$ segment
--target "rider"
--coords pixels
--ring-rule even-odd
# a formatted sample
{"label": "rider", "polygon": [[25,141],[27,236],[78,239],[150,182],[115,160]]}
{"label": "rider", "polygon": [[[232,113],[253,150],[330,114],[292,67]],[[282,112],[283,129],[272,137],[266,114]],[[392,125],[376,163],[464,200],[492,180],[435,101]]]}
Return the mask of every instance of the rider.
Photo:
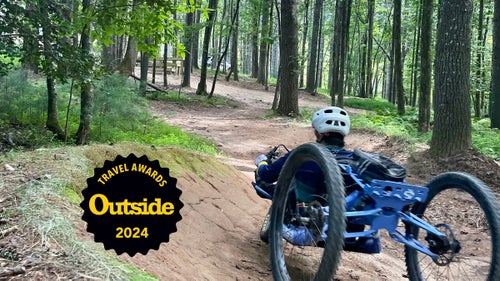
{"label": "rider", "polygon": [[[338,107],[329,106],[315,112],[312,118],[312,125],[317,142],[324,145],[335,155],[338,160],[343,159],[352,159],[353,152],[344,149],[345,144],[344,139],[348,134],[350,129],[350,120],[347,111]],[[296,175],[297,187],[297,196],[299,201],[309,203],[325,193],[321,171],[315,162],[306,162],[299,170]],[[256,158],[255,163],[257,167],[256,174],[257,181],[267,183],[260,186],[272,196],[273,190],[272,186],[268,185],[277,181],[280,172],[284,164],[290,153],[289,153],[270,164],[266,155],[262,154]]]}
{"label": "rider", "polygon": [[[344,109],[333,106],[328,106],[315,112],[312,118],[312,125],[317,142],[323,145],[333,153],[338,162],[349,161],[353,161],[353,151],[343,149],[345,145],[344,138],[349,134],[350,128],[350,119],[348,113]],[[309,203],[314,202],[325,203],[325,188],[322,173],[318,165],[313,162],[306,162],[300,167],[295,176],[295,184],[296,182],[295,194],[297,202]],[[260,187],[270,195],[273,195],[274,187],[273,183],[277,181],[280,172],[284,164],[290,153],[288,153],[271,164],[266,155],[262,154],[257,157],[255,161],[257,168],[255,172],[256,180]],[[346,241],[344,250],[356,251],[368,253],[376,253],[380,251],[380,239],[378,237],[367,240],[349,239],[352,241]],[[351,232],[363,231],[364,227],[363,225],[348,223],[346,231]],[[349,188],[353,186],[351,177],[344,177],[344,185],[346,189],[346,193],[349,193]],[[303,233],[297,235],[303,238]]]}

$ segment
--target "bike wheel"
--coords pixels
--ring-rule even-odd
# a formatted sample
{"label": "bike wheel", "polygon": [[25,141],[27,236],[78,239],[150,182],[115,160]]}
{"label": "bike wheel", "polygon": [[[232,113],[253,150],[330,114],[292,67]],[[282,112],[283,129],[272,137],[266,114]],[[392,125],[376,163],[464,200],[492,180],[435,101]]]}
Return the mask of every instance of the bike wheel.
{"label": "bike wheel", "polygon": [[269,234],[270,216],[271,216],[270,211],[270,209],[267,213],[263,223],[259,234],[261,241],[266,242],[264,243],[269,243]]}
{"label": "bike wheel", "polygon": [[[330,280],[337,270],[343,248],[345,225],[345,205],[343,181],[335,158],[327,149],[318,144],[308,143],[297,147],[291,154],[285,163],[279,177],[271,208],[271,217],[269,233],[270,256],[273,276],[274,280]],[[294,176],[301,165],[308,161],[314,161],[320,167],[325,179],[329,215],[326,220],[328,227],[326,232],[327,236],[323,245],[295,246],[283,239],[285,215],[294,191]],[[295,205],[295,201],[290,204]]]}
{"label": "bike wheel", "polygon": [[[449,245],[445,243],[435,243],[436,239],[414,226],[407,226],[407,233],[413,234],[414,238],[431,248],[433,252],[439,254],[439,258],[435,262],[429,257],[407,246],[405,248],[406,264],[410,280],[475,280],[499,280],[500,272],[500,222],[499,213],[500,207],[494,195],[486,185],[471,175],[462,173],[450,172],[436,177],[428,184],[429,194],[426,202],[415,204],[412,209],[412,213],[422,218],[434,226],[448,237]],[[453,242],[458,240],[459,246]]]}

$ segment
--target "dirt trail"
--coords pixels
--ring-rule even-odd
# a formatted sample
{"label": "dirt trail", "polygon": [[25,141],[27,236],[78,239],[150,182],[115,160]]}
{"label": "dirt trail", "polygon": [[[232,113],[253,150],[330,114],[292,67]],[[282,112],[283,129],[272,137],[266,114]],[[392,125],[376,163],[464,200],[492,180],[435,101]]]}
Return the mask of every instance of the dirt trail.
{"label": "dirt trail", "polygon": [[[313,132],[310,125],[306,122],[295,121],[290,118],[278,117],[262,118],[268,113],[273,97],[273,93],[249,87],[243,83],[236,83],[218,82],[215,92],[217,96],[222,96],[232,99],[235,104],[212,107],[207,107],[197,104],[190,105],[159,101],[153,102],[151,108],[153,112],[168,124],[175,125],[186,131],[204,136],[215,141],[224,154],[221,160],[226,163],[235,167],[244,174],[248,182],[232,187],[240,192],[237,196],[249,201],[262,200],[252,193],[248,194],[250,183],[253,179],[254,161],[256,156],[267,151],[275,145],[282,143],[288,147],[293,148],[303,143],[313,141]],[[383,254],[370,255],[351,253],[344,253],[341,266],[337,275],[338,280],[405,280],[404,275],[406,271],[402,256],[402,246],[391,244],[384,245]],[[261,279],[270,280],[269,264],[265,244],[252,238],[253,242],[258,244],[259,252],[257,256],[254,248],[243,249],[239,248],[240,252],[236,254],[227,253],[229,259],[243,259],[255,262],[256,259],[264,259],[265,268],[256,271],[256,267],[240,268],[252,279],[257,280]],[[346,140],[349,149],[357,147],[370,151],[374,151],[386,145],[385,137],[359,131],[353,130]],[[301,93],[299,99],[299,105],[318,109],[329,104],[327,98]],[[253,214],[252,223],[257,223],[252,227],[256,233],[250,233],[251,237],[258,237],[258,229],[270,202],[264,201],[262,209]],[[221,209],[227,208],[230,201],[226,202],[223,200],[219,202]],[[191,86],[196,87],[198,80],[194,76],[191,81]],[[236,276],[231,274],[226,280],[240,280]],[[195,262],[199,257],[193,256],[191,262]],[[241,233],[241,237],[245,237],[249,233]],[[400,158],[407,158],[403,154]],[[240,231],[249,231],[247,228]]]}

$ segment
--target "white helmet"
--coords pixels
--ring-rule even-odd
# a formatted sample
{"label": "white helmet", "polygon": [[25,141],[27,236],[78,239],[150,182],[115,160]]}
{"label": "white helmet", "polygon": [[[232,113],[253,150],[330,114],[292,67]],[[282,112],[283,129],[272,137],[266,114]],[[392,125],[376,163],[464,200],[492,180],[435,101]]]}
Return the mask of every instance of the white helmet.
{"label": "white helmet", "polygon": [[318,133],[322,134],[328,132],[336,132],[341,134],[345,136],[349,133],[350,127],[350,121],[348,113],[344,110],[338,107],[330,106],[319,110],[315,112],[312,118],[312,125]]}

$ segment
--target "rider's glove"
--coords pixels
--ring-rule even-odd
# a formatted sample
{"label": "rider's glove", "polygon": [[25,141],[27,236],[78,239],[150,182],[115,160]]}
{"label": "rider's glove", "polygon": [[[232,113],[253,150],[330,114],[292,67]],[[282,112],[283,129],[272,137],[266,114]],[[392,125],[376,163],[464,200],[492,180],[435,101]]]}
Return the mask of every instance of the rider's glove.
{"label": "rider's glove", "polygon": [[264,164],[268,165],[268,159],[266,155],[262,154],[258,156],[255,161],[255,165],[258,167]]}

